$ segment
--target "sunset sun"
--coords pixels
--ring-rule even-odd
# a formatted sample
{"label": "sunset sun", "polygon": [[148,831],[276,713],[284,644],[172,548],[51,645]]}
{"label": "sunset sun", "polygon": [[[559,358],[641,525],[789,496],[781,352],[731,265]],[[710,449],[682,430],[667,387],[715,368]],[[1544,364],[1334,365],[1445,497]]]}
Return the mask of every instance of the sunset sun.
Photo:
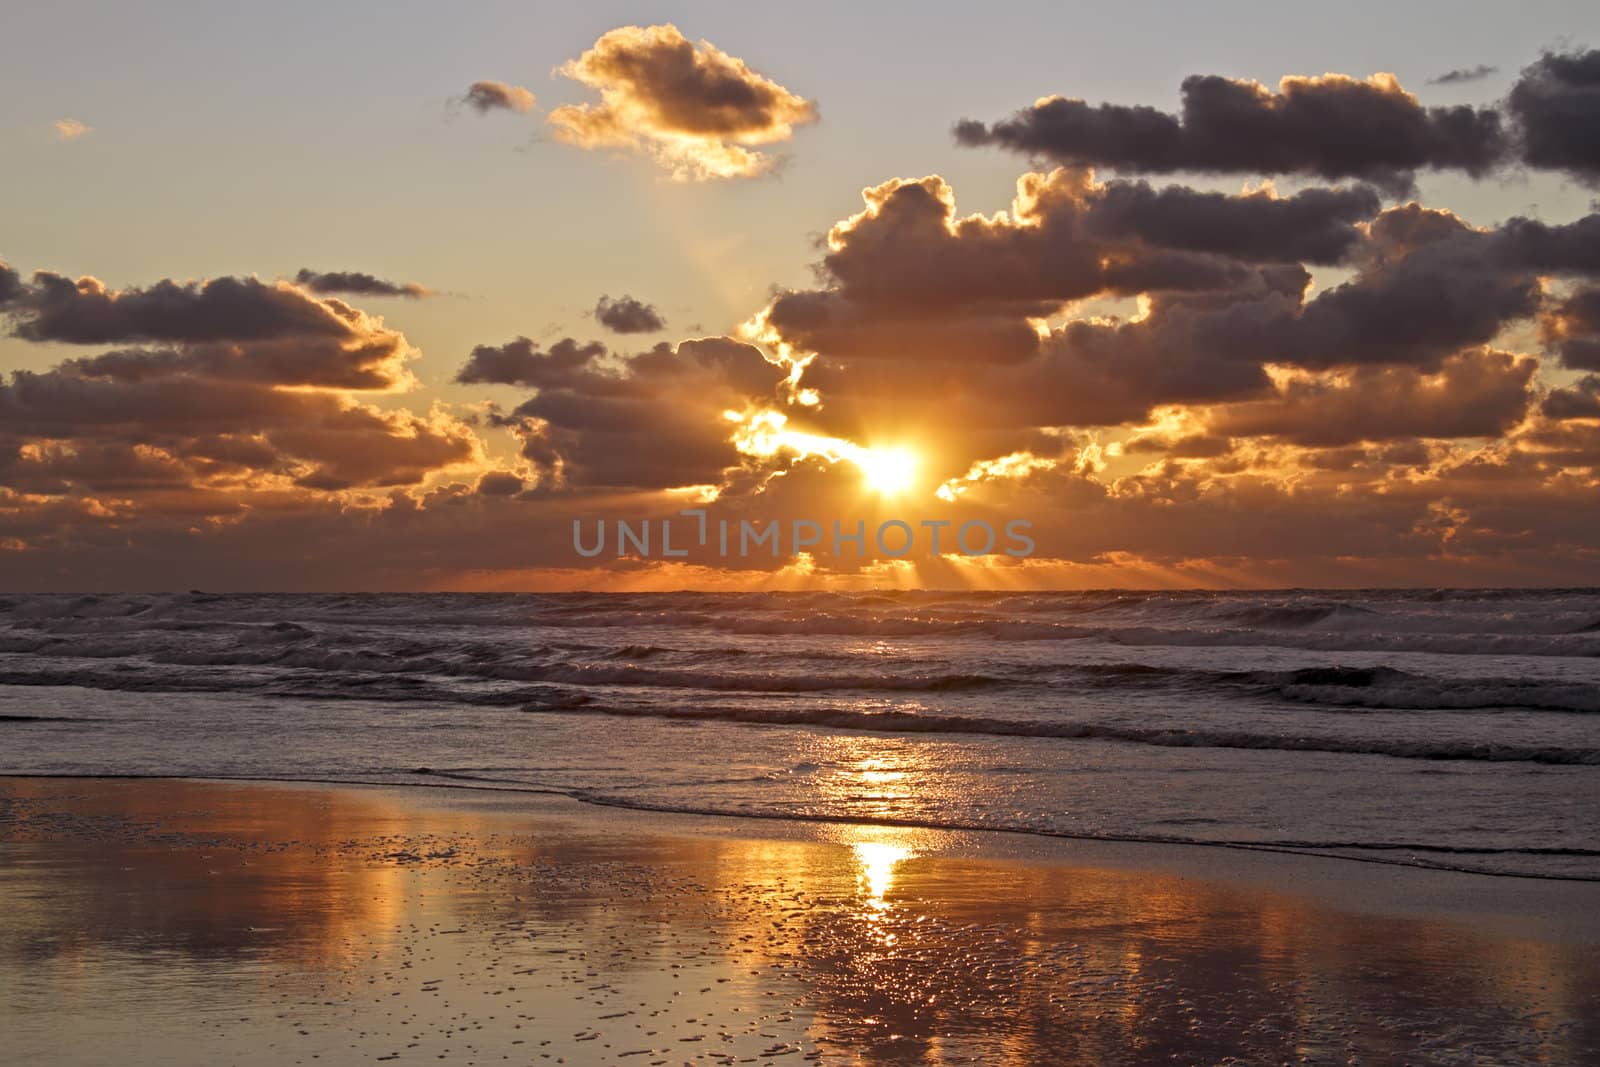
{"label": "sunset sun", "polygon": [[894,496],[903,493],[910,488],[917,474],[918,460],[915,454],[903,448],[865,449],[856,460],[862,471],[867,487],[879,495]]}

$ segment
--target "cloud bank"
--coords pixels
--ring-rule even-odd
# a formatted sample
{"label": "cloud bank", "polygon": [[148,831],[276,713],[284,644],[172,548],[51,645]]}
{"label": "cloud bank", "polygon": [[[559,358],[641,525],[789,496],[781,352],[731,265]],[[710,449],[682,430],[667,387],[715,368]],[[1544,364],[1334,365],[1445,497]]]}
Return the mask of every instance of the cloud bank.
{"label": "cloud bank", "polygon": [[[954,127],[956,142],[967,147],[995,146],[1064,164],[1105,167],[1128,173],[1293,175],[1328,180],[1359,179],[1397,196],[1411,193],[1418,171],[1457,171],[1476,178],[1515,164],[1562,172],[1592,185],[1600,176],[1600,151],[1592,134],[1596,98],[1600,93],[1600,50],[1546,54],[1522,71],[1503,106],[1424,106],[1388,72],[1360,79],[1341,74],[1284,77],[1275,90],[1253,81],[1197,74],[1183,80],[1179,113],[1053,95],[994,123],[962,118]],[[1443,84],[1470,82],[1490,74],[1494,67],[1451,71],[1435,80]]]}

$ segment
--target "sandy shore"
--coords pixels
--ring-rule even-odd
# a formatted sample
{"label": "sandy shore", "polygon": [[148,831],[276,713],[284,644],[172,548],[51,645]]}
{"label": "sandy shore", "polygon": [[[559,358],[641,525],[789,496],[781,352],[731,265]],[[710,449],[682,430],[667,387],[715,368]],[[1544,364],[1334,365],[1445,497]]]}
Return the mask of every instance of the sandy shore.
{"label": "sandy shore", "polygon": [[840,825],[808,825],[608,811],[553,798],[444,790],[151,780],[10,779],[0,779],[0,980],[7,1059],[38,1064],[548,1063],[1101,1064],[1145,1063],[1578,1064],[1600,1059],[1600,887],[1199,848],[1118,845]]}

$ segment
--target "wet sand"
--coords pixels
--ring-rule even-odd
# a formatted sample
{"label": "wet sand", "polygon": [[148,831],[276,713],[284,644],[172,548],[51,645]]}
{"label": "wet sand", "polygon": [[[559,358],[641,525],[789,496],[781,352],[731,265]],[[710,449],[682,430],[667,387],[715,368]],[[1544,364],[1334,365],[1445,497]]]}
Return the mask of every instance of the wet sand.
{"label": "wet sand", "polygon": [[8,1062],[50,1064],[564,1063],[569,1064],[1139,1064],[1148,1063],[1571,1064],[1600,1063],[1600,885],[1477,876],[1263,853],[605,811],[550,797],[468,791],[222,782],[0,778],[0,1035]]}

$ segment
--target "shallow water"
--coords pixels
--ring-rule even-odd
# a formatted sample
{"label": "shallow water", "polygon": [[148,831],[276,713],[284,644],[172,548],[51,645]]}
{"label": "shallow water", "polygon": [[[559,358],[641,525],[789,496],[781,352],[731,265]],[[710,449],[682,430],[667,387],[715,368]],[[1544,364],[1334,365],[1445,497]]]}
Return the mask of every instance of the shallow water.
{"label": "shallow water", "polygon": [[1592,945],[1498,935],[1489,924],[1350,912],[1308,898],[1154,872],[977,859],[944,832],[839,825],[815,841],[635,833],[624,822],[436,806],[435,794],[172,782],[17,781],[0,782],[0,971],[8,1055],[20,1063],[102,1064],[113,1047],[119,1062],[176,1064],[413,1063],[721,1064],[1204,1063],[1515,1064],[1591,1062],[1600,1051],[1600,964]]}

